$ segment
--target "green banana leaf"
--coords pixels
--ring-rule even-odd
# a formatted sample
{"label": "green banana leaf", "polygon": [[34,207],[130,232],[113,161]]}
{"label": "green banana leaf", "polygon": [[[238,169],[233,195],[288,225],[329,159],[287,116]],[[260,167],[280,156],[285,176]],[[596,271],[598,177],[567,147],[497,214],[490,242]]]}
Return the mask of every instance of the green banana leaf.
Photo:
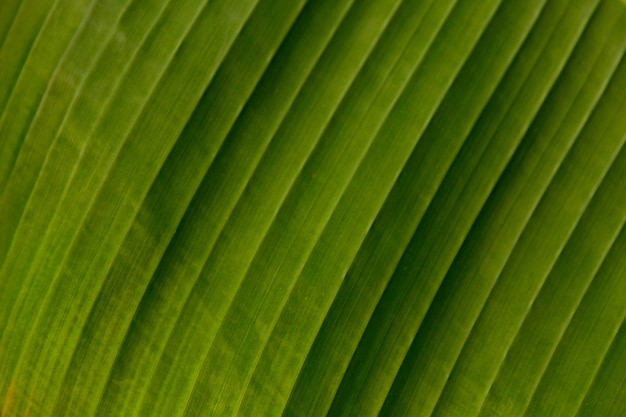
{"label": "green banana leaf", "polygon": [[0,417],[388,416],[401,417],[626,416],[626,5],[618,0],[3,0],[0,4]]}

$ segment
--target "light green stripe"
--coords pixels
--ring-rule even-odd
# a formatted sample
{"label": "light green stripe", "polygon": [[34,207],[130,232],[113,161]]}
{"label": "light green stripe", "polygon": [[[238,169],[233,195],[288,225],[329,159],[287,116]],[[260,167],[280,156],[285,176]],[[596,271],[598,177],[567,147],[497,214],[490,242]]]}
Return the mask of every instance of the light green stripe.
{"label": "light green stripe", "polygon": [[[204,88],[209,82],[222,59],[254,6],[254,2],[243,2],[226,5],[216,1],[198,13],[197,3],[186,11],[178,1],[176,13],[181,13],[183,34],[188,33],[181,45],[175,37],[170,39],[176,51],[168,67],[162,67],[158,72],[158,83],[147,105],[142,111],[113,165],[106,171],[107,178],[85,220],[85,224],[73,239],[70,251],[64,255],[64,264],[42,306],[39,310],[32,335],[26,342],[15,375],[16,389],[26,392],[31,399],[42,392],[40,384],[47,384],[46,379],[54,380],[56,388],[47,391],[45,397],[38,400],[40,407],[48,411],[54,404],[59,386],[84,322],[115,254],[115,248],[119,245],[160,167],[198,101]],[[160,39],[159,34],[173,34],[166,29],[173,27],[166,25],[157,26],[156,36],[149,38],[154,48],[167,55],[168,39]],[[89,275],[95,281],[76,284],[71,277]],[[103,139],[114,134],[110,125],[95,134]],[[180,97],[174,112],[164,105],[173,98]],[[149,80],[134,80],[134,85],[150,86]],[[125,106],[118,106],[113,113],[124,114]],[[133,102],[132,94],[123,101],[127,105]],[[160,147],[153,147],[153,141],[160,143]],[[151,48],[147,47],[141,52],[150,52]],[[203,71],[197,71],[201,62]],[[134,76],[142,74],[139,70]]]}
{"label": "light green stripe", "polygon": [[[434,139],[448,143],[446,150],[453,158],[453,150],[461,144],[482,106],[493,90],[497,81],[516,49],[515,43],[505,52],[487,36],[496,30],[503,45],[511,40],[498,24],[497,15],[487,29],[483,39],[479,42],[423,136],[371,229],[335,300],[298,378],[297,382],[284,414],[296,415],[304,408],[309,415],[319,415],[327,412],[333,394],[346,367],[363,328],[385,281],[390,265],[394,264],[395,251],[401,252],[417,220],[423,211],[446,168],[446,163],[430,155],[425,161],[423,150],[428,148]],[[462,80],[474,82],[478,72],[486,74],[482,59],[490,60],[493,64],[487,69],[489,76],[484,76],[485,84],[479,83],[473,87],[481,94],[470,94]],[[449,114],[452,110],[459,116],[454,124],[443,122]],[[532,16],[525,24],[526,30],[532,25]],[[499,57],[495,61],[487,58],[490,54]],[[516,18],[520,18],[520,11],[514,8]],[[524,37],[522,29],[516,38]],[[259,385],[263,385],[260,378],[264,373],[259,373]]]}
{"label": "light green stripe", "polygon": [[[626,404],[623,400],[626,394],[626,355],[623,354],[626,349],[626,322],[623,321],[621,326],[609,350],[604,358],[600,369],[594,378],[592,383],[584,397],[576,414],[577,417],[592,416],[605,417],[620,416],[626,414]],[[624,252],[625,248],[622,243],[622,247],[614,250]],[[623,228],[621,234],[622,236],[626,233]],[[621,236],[622,242],[625,240]]]}
{"label": "light green stripe", "polygon": [[4,114],[7,102],[15,86],[16,82],[45,23],[58,4],[60,0],[24,0],[12,21],[0,49],[0,60],[4,69],[0,73],[0,115]]}
{"label": "light green stripe", "polygon": [[[620,186],[620,182],[626,173],[621,173],[618,166],[613,166],[568,242],[542,288],[503,363],[483,405],[481,415],[515,416],[521,414],[525,408],[566,327],[588,286],[622,226],[626,215],[626,206],[620,202],[626,201],[626,195],[622,195],[626,187]],[[612,39],[622,41],[612,43],[623,52],[626,26],[623,16],[615,28],[622,33]],[[595,64],[601,70],[610,66],[601,60]],[[597,75],[596,79],[607,79],[604,75]]]}
{"label": "light green stripe", "polygon": [[[53,277],[60,266],[95,194],[98,182],[103,180],[108,170],[94,170],[98,163],[106,167],[115,156],[145,101],[130,102],[127,97],[132,93],[146,97],[158,80],[159,73],[145,74],[141,71],[156,63],[167,62],[173,52],[161,41],[152,44],[152,51],[148,46],[139,52],[138,45],[146,45],[146,37],[160,13],[156,8],[153,14],[143,15],[140,10],[130,12],[120,22],[120,30],[133,47],[126,49],[125,44],[112,40],[100,58],[99,63],[85,81],[86,86],[73,104],[74,111],[68,115],[48,154],[20,221],[7,258],[0,273],[1,278],[21,275],[22,279],[13,281],[14,286],[6,295],[13,297],[12,302],[2,305],[1,323],[12,323],[3,329],[3,341],[0,345],[0,360],[9,365],[0,370],[0,374],[12,372],[25,339],[11,336],[31,327],[38,310],[52,283],[52,278],[44,281],[33,279],[39,276]],[[127,77],[109,77],[110,71],[115,74],[118,69]],[[138,65],[134,66],[128,63],[129,58]],[[167,31],[161,30],[161,36],[167,36]],[[138,73],[127,73],[131,67]],[[86,173],[76,176],[77,170]],[[181,29],[189,26],[184,22]],[[141,78],[143,84],[136,79]]]}
{"label": "light green stripe", "polygon": [[[477,220],[446,276],[408,352],[387,402],[388,412],[393,408],[396,415],[429,415],[451,369],[497,275],[480,272],[480,262],[489,262],[489,258],[481,258],[472,248],[489,248],[492,242],[505,242],[497,219],[506,214],[517,199],[513,187],[500,185],[495,194],[508,195],[504,202],[500,198],[498,203],[488,202],[486,211]],[[550,155],[558,155],[566,152],[594,106],[602,89],[602,83],[594,82],[584,85],[583,76],[593,69],[594,60],[589,58],[582,66],[577,57],[588,57],[600,48],[593,42],[588,47],[576,51],[541,110],[522,143],[522,149],[533,149],[527,154],[540,157],[549,143]],[[443,201],[448,200],[457,207],[452,214],[438,205],[433,204],[424,220],[427,229],[430,224],[462,223],[465,216],[474,216],[484,203],[471,200],[482,188],[479,181],[481,171],[488,172],[503,164],[498,159],[498,150],[514,132],[523,133],[527,129],[517,123],[524,117],[533,120],[537,103],[528,108],[520,96],[483,156],[475,172],[451,170],[448,182],[453,185],[461,178],[471,178],[463,192],[444,184],[440,188]],[[547,91],[545,87],[549,85],[561,69],[542,57],[553,55],[560,51],[562,59],[568,58],[567,50],[558,41],[545,48],[521,92],[526,96]],[[615,52],[595,68],[595,78],[602,79],[610,75],[621,55],[620,50]],[[541,170],[533,173],[546,185],[560,158],[544,158]],[[416,242],[433,241],[439,236],[450,236],[445,227],[433,235],[420,235]],[[527,194],[524,201],[532,202],[540,196],[544,185]],[[519,64],[528,62],[527,53],[537,48],[533,46],[522,51],[518,57]],[[466,153],[459,155],[458,163],[463,164],[472,159],[469,147]],[[432,258],[441,259],[434,252],[422,259],[427,265],[433,263]],[[514,209],[521,213],[530,211],[528,204],[518,204]],[[519,78],[514,65],[510,73],[512,81]],[[519,166],[519,158],[524,159],[522,150],[513,161],[513,165]],[[588,93],[577,98],[582,86]],[[490,116],[494,112],[487,109],[484,114]],[[420,276],[428,277],[430,273],[426,270]],[[478,129],[478,139],[483,135]],[[531,111],[526,113],[524,107]]]}
{"label": "light green stripe", "polygon": [[23,7],[24,1],[18,0],[4,0],[0,5],[0,51],[3,47],[6,37],[14,23],[16,22],[16,17],[21,7]]}
{"label": "light green stripe", "polygon": [[[311,329],[318,328],[333,295],[327,288],[336,288],[357,251],[360,243],[384,199],[372,197],[381,194],[387,194],[412,148],[432,115],[430,103],[439,101],[449,86],[447,76],[453,76],[465,59],[464,49],[459,48],[457,59],[446,72],[440,73],[439,84],[426,86],[421,84],[436,66],[428,58],[433,50],[429,51],[422,66],[396,106],[396,110],[384,126],[395,126],[396,130],[387,131],[383,130],[369,151],[364,162],[360,167],[307,264],[279,321],[257,369],[258,379],[254,385],[256,392],[264,392],[262,385],[268,375],[272,375],[271,386],[278,386],[285,395],[290,389],[312,340]],[[247,403],[246,413],[267,413],[266,406],[273,414],[282,407],[280,395],[276,400],[269,397],[267,405],[258,404],[253,390]],[[366,208],[362,201],[369,195],[375,203],[373,207],[353,218],[347,217],[347,212],[356,212],[355,206]],[[445,42],[443,37],[436,42],[433,57],[438,57],[438,48],[456,42]],[[342,244],[341,249],[330,253],[327,249],[330,241]],[[424,117],[410,119],[405,119],[411,108]],[[391,153],[404,148],[405,157]],[[276,371],[290,372],[291,377],[285,381],[285,374]],[[355,241],[349,244],[345,239],[349,237]],[[467,40],[466,47],[470,47],[472,40]],[[468,23],[460,19],[455,24]],[[399,147],[404,140],[406,148]],[[386,142],[393,137],[396,142]],[[414,97],[422,97],[420,102]],[[368,412],[376,412],[372,407]]]}
{"label": "light green stripe", "polygon": [[[529,416],[541,415],[548,416],[574,415],[578,409],[598,370],[613,339],[626,315],[626,261],[623,255],[624,233],[621,233],[576,310],[556,349],[550,357],[550,362],[544,372],[524,415]],[[613,135],[619,137],[623,145],[625,140],[624,129],[626,125],[621,115],[626,107],[626,100],[622,99],[615,107],[621,110],[608,125],[605,135],[594,135],[594,140],[608,140]],[[623,149],[606,177],[607,182],[614,181],[619,188],[625,189],[626,149]],[[611,197],[619,197],[615,191]],[[623,81],[619,87],[624,88]]]}
{"label": "light green stripe", "polygon": [[[165,343],[192,285],[230,212],[240,195],[260,157],[261,153],[278,126],[317,59],[351,3],[347,0],[340,8],[335,1],[313,2],[307,5],[282,45],[217,156],[192,202],[147,291],[148,296],[143,298],[122,349],[123,355],[117,359],[110,382],[99,411],[108,416],[107,408],[122,394],[125,406],[133,408],[128,413],[136,414],[141,403],[136,397],[128,396],[126,386],[116,381],[132,378],[136,380],[136,392],[142,392],[151,379]],[[150,326],[150,333],[143,331],[146,325]],[[164,299],[165,303],[154,303]]]}
{"label": "light green stripe", "polygon": [[[467,416],[477,413],[507,351],[528,311],[531,304],[602,178],[624,142],[624,136],[617,133],[625,126],[616,121],[610,128],[614,130],[603,135],[597,128],[611,122],[612,112],[600,112],[596,111],[563,162],[538,205],[511,253],[462,350],[449,378],[433,415]],[[612,101],[608,98],[601,104],[606,105]],[[611,88],[619,88],[616,83]]]}
{"label": "light green stripe", "polygon": [[[22,30],[31,30],[35,28],[15,27],[17,34],[16,39],[8,39],[0,53],[2,68],[0,72],[0,138],[0,191],[4,188],[15,161],[24,138],[23,134],[15,134],[19,127],[26,125],[33,115],[50,79],[56,70],[63,55],[80,24],[85,22],[84,18],[95,4],[95,0],[77,0],[73,1],[57,1],[50,11],[32,44],[28,46],[28,52],[19,44],[29,38]],[[22,10],[29,10],[28,18],[33,19],[30,23],[35,26],[40,24],[38,13],[46,11],[46,0],[36,2],[35,13],[26,0]],[[9,57],[3,52],[8,51]]]}
{"label": "light green stripe", "polygon": [[[258,167],[233,212],[204,268],[203,275],[196,285],[179,320],[179,324],[192,320],[205,328],[205,334],[195,332],[176,335],[176,329],[170,339],[174,352],[184,346],[185,370],[178,368],[166,371],[166,377],[157,377],[154,381],[162,392],[183,392],[172,396],[185,399],[193,387],[190,383],[201,370],[202,359],[212,342],[221,322],[254,255],[303,165],[317,143],[322,132],[371,49],[375,40],[384,27],[390,7],[383,2],[361,2],[349,12],[292,106],[260,162]],[[150,402],[141,412],[146,414],[177,415],[184,410],[178,400],[170,400],[163,394],[158,395],[152,394],[150,398],[164,398],[167,404],[156,406]],[[212,414],[214,403],[209,401],[205,412]],[[227,235],[238,236],[236,240],[224,239]],[[219,402],[227,407],[233,406],[231,402]],[[316,112],[309,111],[311,103]],[[212,305],[208,311],[203,305]],[[210,292],[204,293],[207,284]]]}
{"label": "light green stripe", "polygon": [[[55,408],[54,415],[93,415],[106,384],[112,366],[134,313],[132,306],[138,304],[154,271],[193,195],[206,172],[223,140],[268,62],[267,58],[273,54],[303,4],[289,0],[280,7],[281,14],[268,14],[268,2],[261,3],[255,10],[219,69],[154,182],[133,224],[116,256],[82,334],[63,384],[64,389]],[[109,415],[123,415],[122,409],[108,411]],[[133,285],[129,286],[127,280],[129,272],[134,276]],[[133,397],[130,387],[126,386],[126,395]],[[246,71],[240,71],[244,62]]]}

